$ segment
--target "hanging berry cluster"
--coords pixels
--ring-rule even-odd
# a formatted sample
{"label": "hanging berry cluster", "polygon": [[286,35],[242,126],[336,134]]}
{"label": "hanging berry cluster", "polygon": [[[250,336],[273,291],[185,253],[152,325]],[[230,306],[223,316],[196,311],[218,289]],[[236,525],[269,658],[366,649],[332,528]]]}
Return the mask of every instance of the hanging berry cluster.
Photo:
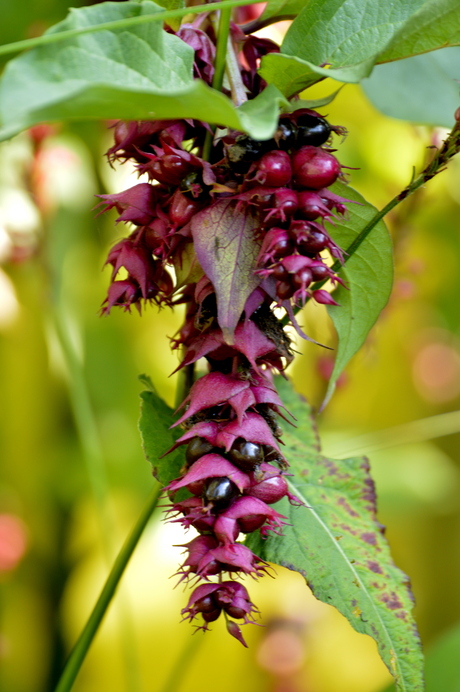
{"label": "hanging berry cluster", "polygon": [[[178,573],[181,580],[203,581],[193,591],[183,612],[184,619],[202,618],[201,630],[224,613],[230,633],[245,644],[237,621],[252,622],[256,610],[245,587],[235,579],[239,575],[262,576],[269,567],[238,539],[253,531],[281,533],[287,519],[271,506],[286,496],[293,505],[300,501],[289,493],[286,478],[288,464],[281,451],[277,416],[285,416],[271,373],[283,371],[293,358],[289,340],[273,311],[273,306],[283,307],[298,331],[293,311],[311,298],[320,303],[335,304],[331,294],[315,285],[315,281],[341,281],[325,261],[325,252],[342,261],[342,253],[325,229],[324,222],[346,212],[346,201],[328,189],[341,175],[341,166],[329,145],[332,133],[343,134],[344,129],[333,125],[315,111],[301,108],[281,115],[274,137],[268,141],[256,141],[239,132],[226,130],[215,133],[203,121],[183,120],[119,123],[114,127],[115,143],[108,152],[109,160],[134,161],[139,174],[146,174],[149,180],[118,194],[100,195],[107,209],[116,208],[121,222],[134,224],[135,230],[111,249],[106,263],[112,266],[112,280],[102,311],[107,315],[114,306],[140,309],[146,301],[169,305],[186,304],[186,319],[171,347],[182,349],[181,369],[205,357],[209,372],[195,382],[180,408],[185,411],[175,424],[185,430],[174,446],[186,445],[184,469],[166,488],[169,497],[168,518],[199,533],[186,547],[186,557]],[[238,219],[250,217],[254,261],[250,267],[250,287],[230,331],[219,315],[219,292],[207,274],[212,275],[213,253],[200,246],[201,233],[217,209]],[[233,26],[233,39],[241,44],[241,78],[250,99],[266,86],[256,71],[260,56],[280,49],[269,40],[244,35]],[[195,50],[195,76],[211,84],[215,51],[212,27],[202,30],[198,19],[193,25],[184,25],[176,34]],[[212,142],[207,160],[202,157],[203,147]],[[172,276],[187,275],[181,284]],[[177,494],[185,488],[188,492],[186,499]],[[120,269],[125,269],[125,278],[119,278]]]}

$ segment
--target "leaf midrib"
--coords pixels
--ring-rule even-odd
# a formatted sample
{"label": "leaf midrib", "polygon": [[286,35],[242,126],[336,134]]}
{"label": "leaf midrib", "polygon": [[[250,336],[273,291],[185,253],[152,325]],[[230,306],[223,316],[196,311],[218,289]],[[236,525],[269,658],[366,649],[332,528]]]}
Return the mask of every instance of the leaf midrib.
{"label": "leaf midrib", "polygon": [[[385,635],[387,641],[390,646],[389,650],[394,651],[398,671],[400,678],[399,682],[404,680],[402,671],[399,662],[399,657],[397,653],[397,646],[393,641],[381,616],[379,611],[376,607],[374,601],[371,597],[366,586],[357,572],[349,561],[345,552],[340,545],[335,539],[327,526],[314,508],[309,502],[303,493],[292,481],[287,478],[287,482],[294,494],[304,501],[306,509],[310,510],[320,526],[323,528],[326,534],[340,555],[363,590],[363,592],[370,603],[372,609],[375,613]],[[401,689],[403,690],[407,689],[405,684]],[[311,486],[318,487],[313,484]]]}

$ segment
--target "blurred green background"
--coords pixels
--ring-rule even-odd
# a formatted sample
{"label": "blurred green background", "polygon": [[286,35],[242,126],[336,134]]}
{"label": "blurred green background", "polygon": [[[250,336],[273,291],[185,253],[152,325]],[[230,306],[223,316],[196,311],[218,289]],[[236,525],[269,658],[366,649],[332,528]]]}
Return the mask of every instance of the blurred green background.
{"label": "blurred green background", "polygon": [[[108,270],[101,271],[109,247],[125,233],[112,214],[94,216],[95,194],[119,191],[136,182],[128,166],[112,171],[103,156],[112,136],[105,123],[78,123],[20,136],[0,147],[0,368],[2,411],[0,419],[0,689],[10,692],[47,692],[53,689],[66,656],[84,624],[107,575],[109,562],[138,516],[152,486],[150,469],[142,454],[137,426],[141,373],[148,373],[170,404],[174,403],[177,356],[170,353],[169,340],[181,323],[181,314],[147,308],[142,316],[114,311],[108,319],[97,316],[108,284]],[[411,578],[416,601],[415,615],[429,656],[427,675],[430,692],[460,690],[454,652],[458,650],[455,626],[460,619],[460,510],[459,495],[460,447],[460,371],[459,257],[460,159],[392,213],[387,220],[395,241],[396,276],[393,296],[361,352],[351,362],[330,405],[317,418],[325,452],[338,457],[369,452],[378,492],[380,521],[385,524],[395,561]],[[227,635],[220,621],[210,634],[191,637],[192,628],[179,620],[188,596],[169,579],[180,563],[180,545],[188,540],[177,526],[160,524],[160,512],[148,527],[129,566],[123,584],[75,684],[75,692],[153,692],[193,690],[231,692],[380,692],[391,682],[371,638],[356,634],[334,609],[315,600],[299,575],[277,567],[278,577],[250,584],[251,596],[262,612],[261,627],[246,627],[247,651]],[[350,183],[379,208],[404,187],[429,154],[427,147],[440,143],[446,131],[389,119],[375,110],[357,86],[346,86],[333,103],[321,110],[332,123],[346,126],[350,133],[343,143],[336,137],[339,158],[350,170]],[[34,35],[65,16],[69,4],[55,0],[15,3],[7,0],[0,28],[0,44]],[[332,363],[327,351],[297,341],[299,356],[289,370],[297,389],[319,408]],[[323,307],[310,304],[302,317],[307,334],[333,346],[334,332]],[[308,92],[309,99],[331,92],[336,87],[326,82]],[[46,133],[38,152],[35,142]]]}

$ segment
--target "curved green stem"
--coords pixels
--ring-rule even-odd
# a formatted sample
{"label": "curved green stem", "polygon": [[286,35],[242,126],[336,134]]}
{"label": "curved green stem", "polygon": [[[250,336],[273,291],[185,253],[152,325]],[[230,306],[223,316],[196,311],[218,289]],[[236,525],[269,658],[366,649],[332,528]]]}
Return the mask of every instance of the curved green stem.
{"label": "curved green stem", "polygon": [[84,628],[69,657],[55,692],[70,692],[77,675],[116,590],[129,560],[157,504],[162,489],[159,483],[151,493],[145,506],[135,525],[120,551],[115,561],[102,591]]}
{"label": "curved green stem", "polygon": [[[211,11],[209,4],[204,4],[195,6],[170,10],[153,14],[145,15],[107,22],[92,26],[47,34],[35,38],[18,41],[0,46],[0,55],[5,55],[19,52],[41,46],[47,45],[85,34],[106,30],[114,30],[133,27],[151,22],[164,22],[170,19],[181,17],[191,14],[198,14]],[[223,10],[230,10],[235,7],[254,4],[259,0],[224,0],[221,2],[214,3],[212,7],[212,11]]]}
{"label": "curved green stem", "polygon": [[[350,259],[358,249],[374,228],[389,212],[439,173],[445,169],[450,159],[460,151],[460,120],[458,120],[444,142],[441,148],[437,150],[432,160],[418,176],[369,221],[350,245],[344,251],[345,256],[343,263],[337,259],[332,266],[332,270],[337,273]],[[326,283],[327,279],[320,282],[314,283],[313,290],[319,289]],[[281,322],[284,325],[288,324],[290,320],[286,315]],[[302,308],[296,308],[296,313]],[[309,301],[308,297],[305,304]]]}
{"label": "curved green stem", "polygon": [[215,59],[213,80],[212,81],[212,87],[220,92],[222,88],[226,64],[227,47],[230,30],[231,8],[226,8],[221,10],[220,15]]}

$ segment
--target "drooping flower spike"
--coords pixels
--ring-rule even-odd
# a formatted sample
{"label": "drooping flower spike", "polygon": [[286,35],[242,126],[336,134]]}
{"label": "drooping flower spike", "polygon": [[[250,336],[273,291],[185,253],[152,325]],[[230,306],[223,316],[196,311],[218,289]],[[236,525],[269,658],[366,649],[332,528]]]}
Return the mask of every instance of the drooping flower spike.
{"label": "drooping flower spike", "polygon": [[[257,611],[245,587],[237,579],[241,576],[262,577],[270,567],[242,542],[247,534],[257,530],[264,538],[271,532],[280,535],[290,520],[273,506],[285,498],[295,507],[303,503],[288,491],[288,460],[284,455],[279,416],[289,419],[273,382],[273,372],[282,373],[293,358],[290,340],[273,310],[276,305],[283,307],[296,330],[306,338],[294,317],[294,309],[310,299],[323,304],[336,304],[334,297],[317,282],[344,283],[330,267],[330,257],[343,262],[343,253],[325,229],[325,220],[333,223],[346,213],[348,201],[328,189],[342,174],[342,167],[330,148],[332,135],[343,135],[346,131],[309,108],[282,114],[273,139],[257,142],[241,132],[228,130],[213,138],[208,159],[202,158],[203,146],[211,131],[206,123],[188,120],[166,120],[143,123],[118,123],[114,128],[115,143],[108,153],[109,161],[132,159],[139,173],[147,173],[148,180],[116,195],[101,195],[103,205],[118,212],[118,221],[135,226],[131,234],[113,247],[106,262],[112,267],[111,285],[102,311],[107,314],[116,305],[128,310],[154,300],[158,304],[185,305],[185,324],[171,340],[172,348],[181,349],[179,370],[205,359],[208,371],[194,383],[178,410],[180,414],[172,427],[180,426],[183,432],[169,451],[185,446],[185,463],[177,478],[171,479],[165,490],[169,498],[165,518],[197,533],[184,547],[186,554],[177,573],[179,581],[196,585],[182,613],[184,620],[199,621],[198,629],[205,630],[223,614],[229,633],[246,646],[239,625],[252,622]],[[248,270],[252,287],[244,294],[242,314],[236,317],[231,339],[218,314],[219,291],[203,269],[212,266],[218,249],[211,243],[205,255],[194,259],[189,279],[178,283],[174,277],[183,270],[184,257],[193,254],[192,240],[206,233],[206,224],[223,200],[230,202],[234,216],[249,214],[253,221],[254,261]],[[204,15],[181,27],[176,35],[195,50],[194,75],[211,84],[214,69],[215,35]],[[240,46],[241,74],[251,99],[265,86],[257,71],[260,57],[279,48],[269,40],[245,36],[233,25],[233,41]]]}

